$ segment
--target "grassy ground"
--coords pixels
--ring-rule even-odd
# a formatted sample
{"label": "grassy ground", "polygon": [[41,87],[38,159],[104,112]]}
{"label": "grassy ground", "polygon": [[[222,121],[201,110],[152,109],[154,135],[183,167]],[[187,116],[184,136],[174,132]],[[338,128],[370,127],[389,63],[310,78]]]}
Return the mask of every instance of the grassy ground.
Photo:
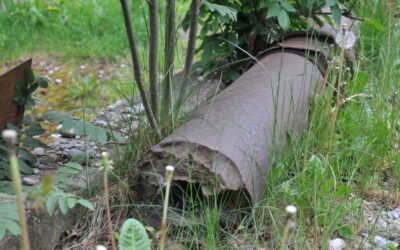
{"label": "grassy ground", "polygon": [[[0,49],[2,53],[1,61],[14,59],[20,55],[27,55],[38,51],[70,58],[83,58],[92,57],[115,58],[128,52],[126,34],[119,2],[98,0],[94,1],[41,1],[37,0],[27,1],[22,1],[18,4],[13,4],[11,0],[5,0],[3,5],[3,9],[0,13],[0,25],[4,28],[0,29]],[[146,41],[146,24],[144,18],[133,18],[133,24],[139,41]],[[141,11],[142,1],[134,0],[131,5],[131,9],[136,15],[143,16]]]}
{"label": "grassy ground", "polygon": [[[334,68],[329,79],[328,87],[320,102],[314,101],[315,119],[309,132],[299,139],[292,142],[285,157],[277,158],[268,176],[267,192],[263,200],[252,207],[246,220],[232,231],[218,224],[223,214],[219,207],[203,204],[200,214],[193,214],[188,227],[170,231],[170,238],[176,242],[184,242],[189,247],[195,249],[200,246],[204,249],[234,249],[236,245],[253,249],[261,248],[278,249],[285,221],[284,207],[291,203],[298,207],[297,229],[289,238],[289,246],[299,249],[315,249],[326,248],[328,240],[339,236],[351,243],[363,226],[362,209],[362,199],[380,201],[383,208],[399,204],[400,156],[399,152],[400,138],[400,98],[398,90],[400,85],[399,38],[399,19],[389,19],[390,13],[384,1],[360,1],[355,9],[356,15],[367,20],[358,23],[359,29],[357,48],[358,53],[353,76],[345,75],[341,83],[343,92],[338,106],[333,101],[333,84],[343,70]],[[0,24],[11,29],[0,29],[0,41],[1,61],[36,52],[44,52],[68,58],[104,57],[115,59],[127,52],[126,38],[118,4],[112,1],[52,1],[50,5],[41,1],[27,1],[26,7],[0,13]],[[131,165],[150,144],[151,139],[143,132],[133,138],[128,148],[124,165]],[[138,31],[138,39],[146,41],[145,19],[133,17],[134,24]],[[141,2],[136,0],[132,12],[137,13]],[[131,207],[124,203],[115,207]]]}

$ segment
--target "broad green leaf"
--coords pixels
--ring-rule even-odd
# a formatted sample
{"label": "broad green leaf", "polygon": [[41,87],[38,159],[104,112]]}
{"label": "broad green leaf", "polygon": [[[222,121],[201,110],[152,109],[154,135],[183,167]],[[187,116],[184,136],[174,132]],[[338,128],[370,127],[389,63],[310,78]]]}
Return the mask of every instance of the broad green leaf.
{"label": "broad green leaf", "polygon": [[0,240],[2,240],[4,236],[6,231],[5,224],[0,224]]}
{"label": "broad green leaf", "polygon": [[126,140],[121,133],[120,133],[113,131],[112,130],[112,134],[110,133],[111,140],[112,139],[116,141],[114,142],[120,143],[122,144],[126,142]]}
{"label": "broad green leaf", "polygon": [[18,217],[17,208],[15,203],[8,203],[6,204],[0,204],[0,240],[3,238],[6,232],[7,231],[16,236],[20,234],[20,228],[18,222]]}
{"label": "broad green leaf", "polygon": [[53,215],[57,202],[58,198],[58,196],[54,193],[52,194],[48,197],[46,206],[47,212],[50,214],[48,215]]}
{"label": "broad green leaf", "polygon": [[232,20],[236,20],[236,10],[230,7],[213,3],[210,3],[210,2],[206,0],[202,0],[202,4],[203,4],[212,12],[217,12],[222,16],[227,16]]}
{"label": "broad green leaf", "polygon": [[79,164],[74,162],[70,162],[66,164],[65,163],[64,168],[68,168],[77,171],[75,172],[79,172],[83,170],[83,167]]}
{"label": "broad green leaf", "polygon": [[81,206],[82,206],[88,209],[93,211],[94,209],[93,204],[87,200],[86,199],[82,199],[82,198],[77,201]]}
{"label": "broad green leaf", "polygon": [[0,220],[6,218],[14,220],[18,220],[19,217],[18,216],[17,207],[15,203],[12,203],[8,204],[0,204]]}
{"label": "broad green leaf", "polygon": [[36,122],[37,123],[32,123],[29,127],[24,133],[29,136],[35,136],[43,134],[45,131],[41,126],[40,124]]}
{"label": "broad green leaf", "polygon": [[148,236],[144,227],[140,222],[132,218],[126,220],[123,225],[121,231],[119,241],[119,249],[122,250],[151,250],[150,240],[149,242]]}
{"label": "broad green leaf", "polygon": [[25,81],[27,81],[27,83],[33,83],[35,80],[35,76],[32,69],[31,68],[27,68],[25,71]]}
{"label": "broad green leaf", "polygon": [[70,209],[74,208],[77,203],[77,199],[74,197],[70,197],[72,198],[68,198],[67,201],[69,209]]}
{"label": "broad green leaf", "polygon": [[28,148],[33,149],[37,147],[44,147],[47,145],[38,140],[31,137],[27,137],[22,140],[23,145]]}
{"label": "broad green leaf", "polygon": [[22,148],[18,148],[18,158],[19,158],[27,163],[28,163],[32,166],[36,164],[37,164],[38,160],[37,160],[36,156],[26,150]]}
{"label": "broad green leaf", "polygon": [[279,14],[283,11],[281,6],[277,3],[273,3],[275,4],[272,4],[270,8],[268,10],[267,14],[267,18],[275,17],[279,16]]}
{"label": "broad green leaf", "polygon": [[20,172],[24,173],[25,174],[29,174],[27,175],[33,174],[33,171],[31,166],[30,166],[21,159],[18,159],[18,163]]}
{"label": "broad green leaf", "polygon": [[9,220],[8,222],[7,220],[6,226],[5,224],[7,230],[13,235],[15,236],[20,235],[21,231],[21,229],[18,223],[13,220]]}
{"label": "broad green leaf", "polygon": [[43,88],[47,88],[49,83],[49,80],[46,78],[41,76],[37,76],[39,77],[36,77],[36,81],[39,87]]}
{"label": "broad green leaf", "polygon": [[329,7],[331,7],[337,4],[337,1],[335,0],[326,0],[326,5]]}
{"label": "broad green leaf", "polygon": [[283,10],[279,13],[278,18],[278,22],[281,27],[285,30],[288,30],[290,26],[290,19],[286,11]]}
{"label": "broad green leaf", "polygon": [[64,216],[68,211],[68,198],[63,196],[59,196],[58,203],[60,210]]}
{"label": "broad green leaf", "polygon": [[284,0],[281,4],[284,9],[289,12],[296,12],[296,10],[291,3],[285,1]]}
{"label": "broad green leaf", "polygon": [[335,21],[335,23],[339,25],[341,21],[341,17],[342,15],[341,10],[339,6],[336,5],[331,8],[332,12],[332,16],[334,21]]}

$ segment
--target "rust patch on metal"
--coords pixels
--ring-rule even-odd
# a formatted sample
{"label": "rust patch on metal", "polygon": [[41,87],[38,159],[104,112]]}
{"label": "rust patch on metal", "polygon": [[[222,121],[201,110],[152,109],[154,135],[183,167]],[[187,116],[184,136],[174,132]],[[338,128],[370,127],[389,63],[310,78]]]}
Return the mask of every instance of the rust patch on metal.
{"label": "rust patch on metal", "polygon": [[4,129],[7,123],[12,123],[17,126],[21,125],[24,112],[24,106],[18,106],[14,101],[14,99],[17,94],[16,87],[19,81],[23,81],[25,77],[25,73],[26,69],[30,68],[32,63],[32,59],[30,59],[8,71],[0,76],[0,131]]}

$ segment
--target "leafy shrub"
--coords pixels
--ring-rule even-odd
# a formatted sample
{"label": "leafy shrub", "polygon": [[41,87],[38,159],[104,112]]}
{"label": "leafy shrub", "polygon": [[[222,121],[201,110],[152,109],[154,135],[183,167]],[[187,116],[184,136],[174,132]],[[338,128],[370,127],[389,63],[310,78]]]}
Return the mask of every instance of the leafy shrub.
{"label": "leafy shrub", "polygon": [[[198,50],[202,52],[201,60],[203,64],[208,66],[208,68],[240,60],[249,56],[241,50],[256,55],[267,48],[271,44],[281,39],[288,32],[303,30],[307,29],[307,22],[310,18],[314,19],[317,23],[322,23],[315,13],[319,13],[323,6],[327,6],[331,8],[334,20],[338,25],[342,11],[341,7],[346,11],[351,8],[354,1],[350,0],[344,0],[342,1],[334,0],[260,0],[256,1],[250,0],[203,0],[200,12],[200,21],[202,25],[200,36],[201,43]],[[231,72],[225,72],[226,80],[233,80],[238,76],[237,71],[244,65],[242,64]],[[189,14],[184,20],[184,28],[188,28]],[[227,58],[227,60],[222,61],[215,60],[215,58]]]}

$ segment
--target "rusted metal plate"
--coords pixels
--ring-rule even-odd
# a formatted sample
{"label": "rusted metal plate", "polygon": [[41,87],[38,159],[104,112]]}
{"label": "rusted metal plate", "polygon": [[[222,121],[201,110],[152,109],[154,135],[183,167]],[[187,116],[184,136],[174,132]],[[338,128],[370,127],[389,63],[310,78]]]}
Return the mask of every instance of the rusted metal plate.
{"label": "rusted metal plate", "polygon": [[31,67],[32,62],[31,58],[5,73],[0,76],[0,131],[4,129],[7,123],[12,123],[17,126],[20,126],[21,124],[24,112],[24,106],[17,106],[13,100],[17,93],[16,88],[18,82],[23,81],[26,69]]}

